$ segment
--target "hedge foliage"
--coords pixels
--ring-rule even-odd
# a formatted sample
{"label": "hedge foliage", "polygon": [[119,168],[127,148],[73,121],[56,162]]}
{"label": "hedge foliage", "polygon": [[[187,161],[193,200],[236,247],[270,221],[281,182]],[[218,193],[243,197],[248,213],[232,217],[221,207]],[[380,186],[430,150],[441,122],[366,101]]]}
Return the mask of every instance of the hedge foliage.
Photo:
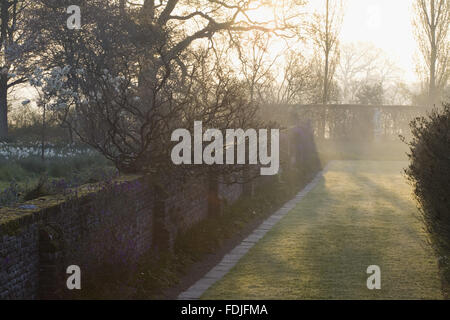
{"label": "hedge foliage", "polygon": [[450,104],[446,103],[441,110],[434,110],[426,117],[416,118],[411,124],[413,138],[410,144],[410,152],[408,155],[410,159],[410,165],[405,171],[409,179],[413,184],[416,197],[420,205],[421,215],[434,243],[440,250],[444,249],[444,252],[450,252],[450,134]]}

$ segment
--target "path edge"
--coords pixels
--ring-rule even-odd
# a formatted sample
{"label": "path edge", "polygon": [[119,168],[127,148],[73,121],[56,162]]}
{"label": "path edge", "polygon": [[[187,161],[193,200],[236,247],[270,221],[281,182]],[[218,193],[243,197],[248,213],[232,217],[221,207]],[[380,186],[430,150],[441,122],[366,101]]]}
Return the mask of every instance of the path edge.
{"label": "path edge", "polygon": [[295,197],[287,202],[278,210],[261,223],[253,232],[238,245],[227,254],[223,258],[219,263],[194,284],[178,296],[176,300],[197,300],[214,284],[225,276],[255,244],[259,242],[265,235],[269,231],[301,201],[311,190],[315,188],[334,161],[330,161],[321,171],[317,173],[313,180],[306,185]]}

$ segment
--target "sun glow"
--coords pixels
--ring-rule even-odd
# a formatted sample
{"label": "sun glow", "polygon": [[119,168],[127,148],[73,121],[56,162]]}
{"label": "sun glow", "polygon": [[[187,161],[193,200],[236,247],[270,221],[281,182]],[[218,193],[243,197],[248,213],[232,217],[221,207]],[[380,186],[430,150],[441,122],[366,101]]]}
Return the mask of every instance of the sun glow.
{"label": "sun glow", "polygon": [[248,11],[248,17],[253,21],[259,23],[264,23],[274,21],[276,16],[276,7],[271,5],[266,5],[262,6],[259,6],[252,10]]}
{"label": "sun glow", "polygon": [[356,42],[360,41],[370,43],[386,52],[404,71],[405,80],[412,82],[416,79],[413,57],[417,49],[417,45],[413,35],[413,31],[411,22],[412,16],[412,0],[348,0],[345,12],[344,21],[341,33],[341,39],[342,43]]}

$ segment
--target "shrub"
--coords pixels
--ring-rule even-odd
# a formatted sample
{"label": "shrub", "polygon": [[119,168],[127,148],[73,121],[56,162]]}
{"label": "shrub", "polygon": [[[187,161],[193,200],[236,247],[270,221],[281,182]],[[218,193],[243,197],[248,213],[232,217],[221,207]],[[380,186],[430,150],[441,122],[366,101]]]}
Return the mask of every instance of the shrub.
{"label": "shrub", "polygon": [[[65,157],[55,157],[49,158],[44,161],[38,156],[32,155],[21,158],[5,158],[0,155],[0,206],[11,206],[21,202],[35,199],[39,197],[57,194],[63,194],[68,190],[77,186],[88,183],[95,183],[107,180],[117,175],[117,171],[102,155],[86,153],[87,154],[77,154]],[[11,182],[14,182],[15,188],[11,188]]]}
{"label": "shrub", "polygon": [[15,163],[8,162],[4,160],[0,162],[0,181],[7,181],[9,182],[14,180],[16,181],[20,181],[24,180],[27,175],[26,171],[19,165]]}
{"label": "shrub", "polygon": [[46,170],[46,166],[45,164],[40,157],[36,156],[29,156],[29,157],[18,159],[17,158],[16,163],[22,167],[25,170],[29,172],[35,174],[39,174],[37,175],[44,173]]}
{"label": "shrub", "polygon": [[0,190],[0,207],[7,206],[8,206],[18,201],[19,198],[22,191],[18,184],[14,181],[12,181],[9,186],[9,187],[3,190]]}
{"label": "shrub", "polygon": [[449,252],[450,246],[450,104],[446,103],[443,110],[434,110],[426,117],[416,118],[411,124],[413,139],[409,144],[410,148],[410,152],[408,155],[410,159],[410,165],[405,171],[414,188],[414,192],[420,205],[421,212],[421,216],[431,236],[433,243],[438,250],[444,250],[444,252]]}
{"label": "shrub", "polygon": [[40,176],[40,177],[36,185],[30,189],[25,192],[24,196],[24,200],[27,201],[35,199],[41,197],[49,195],[50,193],[48,186],[48,176],[44,174],[44,175]]}

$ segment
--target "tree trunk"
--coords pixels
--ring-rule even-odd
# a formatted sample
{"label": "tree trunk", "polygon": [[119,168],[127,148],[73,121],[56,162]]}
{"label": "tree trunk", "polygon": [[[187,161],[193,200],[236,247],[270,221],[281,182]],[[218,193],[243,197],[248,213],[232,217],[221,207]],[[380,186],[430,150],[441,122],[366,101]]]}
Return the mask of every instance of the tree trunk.
{"label": "tree trunk", "polygon": [[325,66],[324,75],[323,94],[323,103],[324,105],[328,103],[329,89],[328,79],[329,77],[329,61],[330,49],[329,28],[329,0],[327,0],[326,3],[326,24],[325,29],[326,27],[325,33],[326,31],[325,56]]}
{"label": "tree trunk", "polygon": [[45,137],[46,123],[46,107],[44,103],[43,107],[43,111],[42,126],[42,135],[41,140],[42,138],[41,145],[41,156],[43,162],[45,159],[45,143],[46,135]]}
{"label": "tree trunk", "polygon": [[74,143],[73,132],[72,126],[69,125],[68,127],[69,137],[70,144],[73,144]]}
{"label": "tree trunk", "polygon": [[[436,103],[437,98],[436,93],[437,95],[436,88],[436,71],[437,53],[436,44],[432,42],[431,46],[430,67],[430,73],[429,94],[429,101],[432,105]],[[432,37],[432,38],[436,38],[434,36],[435,31],[434,30]]]}
{"label": "tree trunk", "polygon": [[[8,69],[6,66],[6,60],[2,59],[0,62],[0,139],[5,139],[8,135],[8,106],[7,102],[8,82]],[[9,3],[6,1],[1,1],[0,10],[0,18],[1,22],[0,31],[0,35],[3,43],[0,43],[0,49],[3,55],[5,54],[6,46],[6,42],[8,39],[8,32],[7,28],[9,19]],[[6,68],[6,72],[3,72],[2,68]]]}
{"label": "tree trunk", "polygon": [[429,101],[430,104],[433,105],[437,102],[436,89],[436,72],[437,54],[436,31],[438,21],[436,21],[436,17],[435,6],[434,0],[431,0],[431,22],[430,31],[431,35],[430,44],[431,49],[430,56],[430,66]]}
{"label": "tree trunk", "polygon": [[329,65],[329,52],[327,52],[325,58],[325,65],[324,80],[323,99],[323,103],[324,105],[328,104],[328,95],[329,97],[328,90],[329,92],[328,83]]}
{"label": "tree trunk", "polygon": [[6,138],[8,135],[8,114],[7,93],[7,80],[6,76],[2,75],[0,77],[0,139]]}

